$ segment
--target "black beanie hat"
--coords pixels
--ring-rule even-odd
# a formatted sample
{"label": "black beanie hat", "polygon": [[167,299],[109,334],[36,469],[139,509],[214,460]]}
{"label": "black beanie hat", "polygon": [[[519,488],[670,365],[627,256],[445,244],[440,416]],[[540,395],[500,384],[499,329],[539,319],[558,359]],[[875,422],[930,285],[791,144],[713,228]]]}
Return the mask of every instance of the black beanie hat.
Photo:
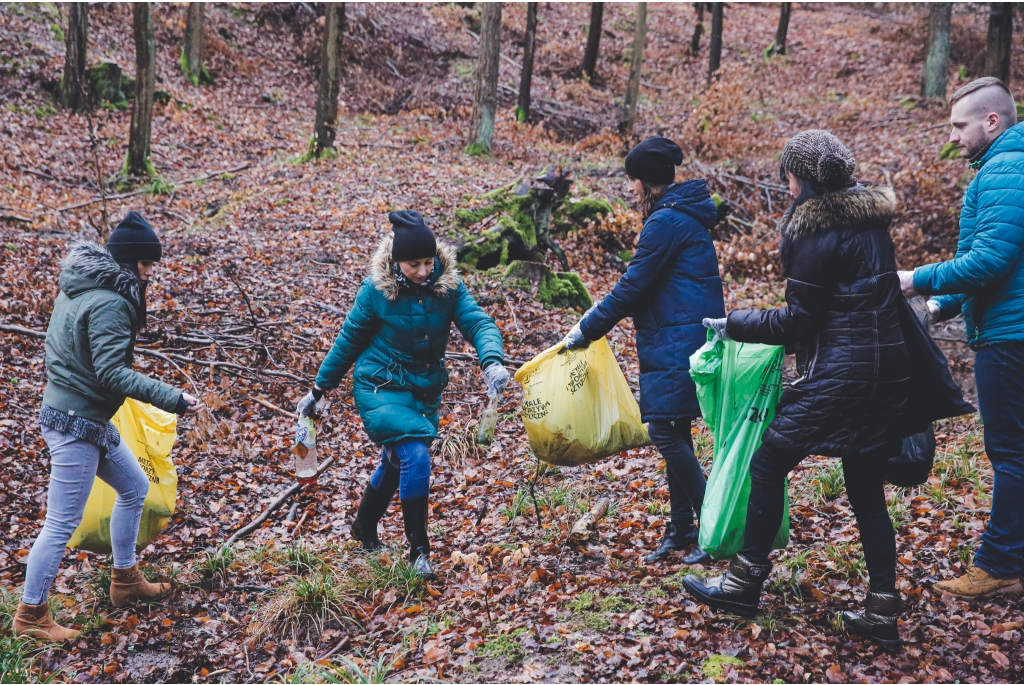
{"label": "black beanie hat", "polygon": [[392,225],[393,233],[392,257],[394,261],[411,261],[435,256],[437,248],[434,234],[424,222],[422,216],[419,212],[410,210],[390,211],[388,218]]}
{"label": "black beanie hat", "polygon": [[659,136],[652,136],[644,140],[632,149],[625,158],[625,172],[631,177],[656,185],[669,185],[673,183],[675,175],[675,167],[681,164],[683,160],[683,154],[679,146],[669,139]]}
{"label": "black beanie hat", "polygon": [[133,264],[139,261],[159,261],[162,256],[162,246],[159,239],[151,226],[141,214],[132,209],[121,221],[108,238],[106,249],[116,262],[127,264]]}

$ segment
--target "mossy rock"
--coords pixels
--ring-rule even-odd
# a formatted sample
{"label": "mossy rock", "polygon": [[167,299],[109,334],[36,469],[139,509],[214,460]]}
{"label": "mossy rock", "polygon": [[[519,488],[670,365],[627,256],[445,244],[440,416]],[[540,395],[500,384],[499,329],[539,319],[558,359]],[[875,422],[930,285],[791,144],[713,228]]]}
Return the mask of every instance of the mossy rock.
{"label": "mossy rock", "polygon": [[960,151],[957,145],[951,142],[947,142],[943,146],[938,156],[940,160],[947,161],[957,159],[960,157]]}
{"label": "mossy rock", "polygon": [[588,309],[594,303],[578,274],[571,272],[556,272],[543,263],[530,261],[512,261],[506,269],[504,280],[505,286],[529,292],[533,298],[550,308]]}
{"label": "mossy rock", "polygon": [[561,214],[573,224],[581,226],[587,221],[595,221],[613,213],[613,208],[610,202],[602,198],[590,197],[586,198],[576,198],[568,199],[556,212],[556,219]]}
{"label": "mossy rock", "polygon": [[101,102],[116,103],[126,102],[127,98],[125,91],[126,85],[121,67],[115,62],[108,60],[103,60],[90,66],[88,70],[89,83],[96,98]]}

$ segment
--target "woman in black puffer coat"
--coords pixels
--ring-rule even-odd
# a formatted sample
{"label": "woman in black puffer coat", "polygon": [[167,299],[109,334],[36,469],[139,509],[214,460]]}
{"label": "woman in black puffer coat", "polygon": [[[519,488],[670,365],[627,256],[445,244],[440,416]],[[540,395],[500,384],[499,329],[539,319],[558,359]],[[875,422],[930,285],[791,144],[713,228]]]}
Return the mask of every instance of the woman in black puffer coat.
{"label": "woman in black puffer coat", "polygon": [[898,454],[910,420],[911,368],[901,324],[903,301],[897,276],[893,242],[888,231],[895,209],[895,195],[890,187],[864,188],[853,179],[854,158],[847,148],[831,133],[811,129],[792,137],[783,152],[781,172],[796,200],[781,223],[781,256],[787,279],[786,308],[734,311],[727,318],[706,322],[726,337],[743,342],[783,345],[796,354],[799,379],[786,388],[751,464],[752,483],[743,547],[724,576],[704,582],[692,575],[683,581],[689,592],[707,605],[751,616],[756,612],[763,582],[772,570],[768,556],[783,515],[785,477],[807,455],[820,454],[842,458],[848,496],[857,519],[871,583],[864,612],[844,612],[849,628],[883,643],[898,643],[896,621],[899,609],[895,570],[896,554],[894,532],[887,511],[882,476],[887,459]]}

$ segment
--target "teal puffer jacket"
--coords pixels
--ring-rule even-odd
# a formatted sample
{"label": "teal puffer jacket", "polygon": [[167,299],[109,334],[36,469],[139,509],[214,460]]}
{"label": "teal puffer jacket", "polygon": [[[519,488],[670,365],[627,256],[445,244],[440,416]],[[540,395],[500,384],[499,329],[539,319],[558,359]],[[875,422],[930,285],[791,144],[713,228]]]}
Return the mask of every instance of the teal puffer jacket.
{"label": "teal puffer jacket", "polygon": [[1024,262],[1021,258],[1024,250],[1024,123],[1019,123],[997,138],[983,157],[972,166],[980,170],[965,192],[960,222],[960,231],[956,255],[953,260],[919,267],[914,273],[914,288],[923,295],[937,295],[941,318],[949,318],[962,311],[965,319],[968,341],[972,347],[1004,342],[1024,340]]}
{"label": "teal puffer jacket", "polygon": [[376,444],[387,445],[409,438],[437,439],[438,416],[443,392],[448,383],[445,354],[453,321],[465,339],[474,345],[481,366],[505,359],[501,335],[493,319],[483,312],[457,274],[455,251],[447,246],[439,246],[428,293],[417,293],[400,286],[392,271],[391,236],[382,241],[372,260],[370,276],[364,280],[339,335],[319,368],[316,383],[322,389],[336,388],[353,364],[353,397],[367,433]]}
{"label": "teal puffer jacket", "polygon": [[140,325],[137,304],[140,299],[139,283],[133,275],[123,269],[100,247],[87,243],[79,243],[72,247],[62,265],[59,293],[52,312],[45,340],[45,356],[48,378],[42,401],[44,405],[70,415],[102,423],[109,421],[128,397],[151,404],[169,413],[176,410],[182,390],[132,370],[135,339]]}

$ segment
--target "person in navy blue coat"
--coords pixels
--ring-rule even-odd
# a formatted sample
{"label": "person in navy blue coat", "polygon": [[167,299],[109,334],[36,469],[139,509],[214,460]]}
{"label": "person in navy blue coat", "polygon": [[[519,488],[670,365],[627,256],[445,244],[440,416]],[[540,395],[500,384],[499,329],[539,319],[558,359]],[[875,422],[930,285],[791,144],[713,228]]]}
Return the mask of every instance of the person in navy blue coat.
{"label": "person in navy blue coat", "polygon": [[[624,168],[645,222],[633,258],[614,289],[571,330],[565,342],[572,349],[584,347],[608,333],[622,318],[633,317],[640,368],[641,413],[653,441],[665,459],[671,506],[671,518],[663,543],[647,560],[654,561],[667,557],[671,551],[684,549],[697,542],[697,524],[704,495],[705,479],[693,450],[691,422],[701,415],[694,383],[689,374],[689,356],[707,341],[702,318],[724,316],[724,298],[718,263],[709,229],[717,223],[717,210],[703,178],[674,183],[675,169],[683,160],[682,150],[669,139],[656,136],[644,140],[627,155]],[[708,558],[697,546],[683,563],[700,563]]]}

